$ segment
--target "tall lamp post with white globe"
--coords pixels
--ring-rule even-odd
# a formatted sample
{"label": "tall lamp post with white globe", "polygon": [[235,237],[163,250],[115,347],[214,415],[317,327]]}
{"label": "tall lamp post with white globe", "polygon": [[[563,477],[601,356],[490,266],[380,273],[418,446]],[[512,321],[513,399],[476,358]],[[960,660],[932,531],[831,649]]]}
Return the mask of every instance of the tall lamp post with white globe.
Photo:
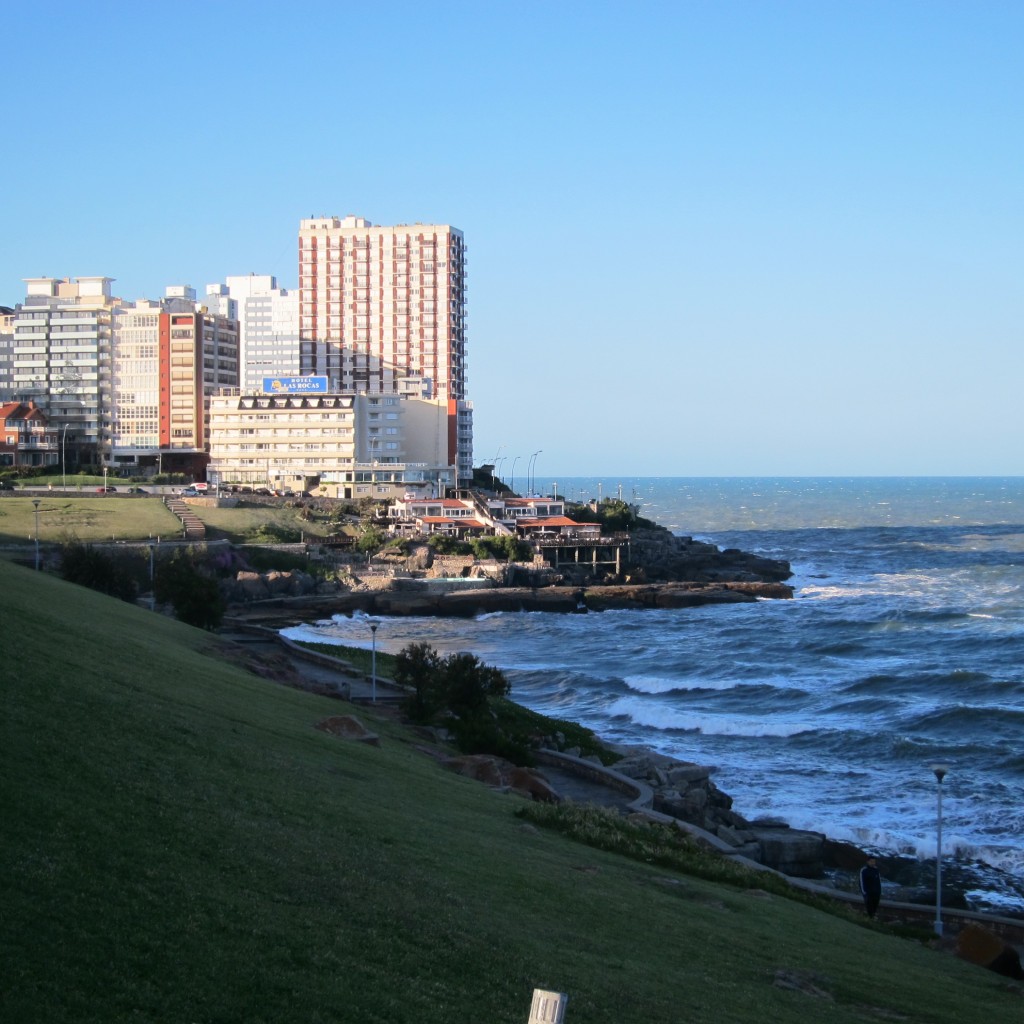
{"label": "tall lamp post with white globe", "polygon": [[936,859],[936,916],[934,924],[935,935],[942,937],[943,933],[943,927],[941,915],[942,859],[942,834],[943,780],[949,770],[949,765],[941,763],[935,763],[931,767],[937,782],[937,836]]}

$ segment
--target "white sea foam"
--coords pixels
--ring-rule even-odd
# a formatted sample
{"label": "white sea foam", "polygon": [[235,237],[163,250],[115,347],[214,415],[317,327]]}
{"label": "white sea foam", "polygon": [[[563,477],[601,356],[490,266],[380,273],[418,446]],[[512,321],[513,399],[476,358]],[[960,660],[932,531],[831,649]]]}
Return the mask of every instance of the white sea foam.
{"label": "white sea foam", "polygon": [[322,626],[318,622],[317,626],[301,625],[280,629],[279,634],[289,640],[339,645],[345,644],[345,640],[326,631],[331,625],[325,622]]}
{"label": "white sea foam", "polygon": [[664,707],[653,706],[632,698],[622,698],[614,703],[610,709],[611,716],[626,715],[638,726],[666,731],[675,730],[699,732],[708,736],[790,737],[812,730],[816,727],[812,723],[771,721],[761,718],[728,715],[724,716],[679,711]]}
{"label": "white sea foam", "polygon": [[701,690],[717,690],[724,691],[733,689],[740,685],[734,680],[717,680],[700,677],[689,677],[685,678],[638,675],[626,676],[624,680],[629,688],[638,692],[650,694],[661,694],[674,691]]}

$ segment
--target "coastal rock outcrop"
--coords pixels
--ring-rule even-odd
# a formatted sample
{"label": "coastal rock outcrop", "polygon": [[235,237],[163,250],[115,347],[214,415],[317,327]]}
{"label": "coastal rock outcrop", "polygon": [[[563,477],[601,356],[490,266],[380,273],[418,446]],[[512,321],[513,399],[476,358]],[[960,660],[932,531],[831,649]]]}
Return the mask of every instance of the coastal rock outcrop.
{"label": "coastal rock outcrop", "polygon": [[825,837],[820,833],[791,829],[781,821],[748,821],[732,809],[732,798],[717,788],[711,780],[712,769],[692,763],[680,762],[648,750],[630,752],[613,767],[619,773],[646,783],[653,791],[653,810],[695,825],[715,835],[742,855],[791,876],[812,878],[821,877],[824,872],[823,856]]}
{"label": "coastal rock outcrop", "polygon": [[466,755],[446,759],[441,762],[448,769],[497,789],[513,792],[539,802],[557,803],[561,798],[540,772],[517,766],[498,757],[487,755]]}
{"label": "coastal rock outcrop", "polygon": [[293,598],[336,593],[339,589],[338,583],[321,581],[307,573],[299,571],[272,571],[264,573],[249,571],[238,571],[233,579],[222,581],[220,585],[223,596],[230,603],[250,603],[284,597]]}
{"label": "coastal rock outcrop", "polygon": [[772,559],[735,549],[720,549],[712,544],[695,540],[689,536],[678,536],[663,528],[637,528],[630,534],[630,562],[635,571],[641,572],[647,581],[728,582],[783,582],[793,575],[788,561]]}

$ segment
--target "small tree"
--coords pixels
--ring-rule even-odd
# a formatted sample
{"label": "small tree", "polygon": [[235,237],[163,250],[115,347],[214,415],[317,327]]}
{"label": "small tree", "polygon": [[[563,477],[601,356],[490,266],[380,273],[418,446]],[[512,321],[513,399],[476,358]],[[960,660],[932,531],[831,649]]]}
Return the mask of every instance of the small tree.
{"label": "small tree", "polygon": [[489,697],[506,696],[511,688],[509,682],[500,670],[486,665],[473,654],[464,652],[450,655],[443,662],[445,696],[449,710],[462,717],[475,715],[487,707]]}
{"label": "small tree", "polygon": [[371,554],[379,550],[384,544],[387,538],[385,533],[378,527],[370,522],[362,526],[361,531],[357,539],[356,544],[357,549],[366,554]]}
{"label": "small tree", "polygon": [[424,642],[418,642],[409,645],[396,656],[394,678],[400,685],[412,687],[413,693],[407,702],[406,709],[413,721],[427,723],[444,708],[442,678],[442,658],[432,646]]}

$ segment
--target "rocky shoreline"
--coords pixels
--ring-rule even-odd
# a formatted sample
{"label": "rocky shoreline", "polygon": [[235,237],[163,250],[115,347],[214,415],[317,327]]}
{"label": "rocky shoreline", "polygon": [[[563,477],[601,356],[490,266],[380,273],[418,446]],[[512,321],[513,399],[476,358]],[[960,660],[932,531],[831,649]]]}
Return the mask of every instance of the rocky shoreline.
{"label": "rocky shoreline", "polygon": [[[837,841],[820,832],[791,828],[786,822],[775,818],[747,819],[735,809],[733,799],[712,782],[713,768],[676,760],[645,747],[619,747],[608,745],[623,757],[613,765],[615,772],[649,786],[653,793],[652,810],[694,825],[713,835],[738,854],[792,877],[819,880],[843,892],[859,893],[859,872],[869,852],[877,855],[883,880],[883,893],[885,900],[928,906],[935,904],[935,862],[875,849],[868,851],[849,843]],[[1024,882],[983,863],[950,856],[943,860],[943,905],[949,909],[971,910],[1024,920]],[[993,893],[992,900],[977,898],[978,889]],[[551,744],[557,746],[557,737],[552,737]]]}
{"label": "rocky shoreline", "polygon": [[714,604],[750,603],[759,599],[792,599],[793,589],[784,583],[739,581],[716,583],[675,582],[584,587],[556,586],[540,588],[520,587],[465,588],[454,584],[449,588],[423,592],[392,587],[324,590],[310,575],[299,572],[241,573],[227,592],[230,615],[290,619],[308,610],[325,617],[356,612],[374,615],[471,617],[492,612],[542,611],[569,614],[621,609],[685,608]]}

